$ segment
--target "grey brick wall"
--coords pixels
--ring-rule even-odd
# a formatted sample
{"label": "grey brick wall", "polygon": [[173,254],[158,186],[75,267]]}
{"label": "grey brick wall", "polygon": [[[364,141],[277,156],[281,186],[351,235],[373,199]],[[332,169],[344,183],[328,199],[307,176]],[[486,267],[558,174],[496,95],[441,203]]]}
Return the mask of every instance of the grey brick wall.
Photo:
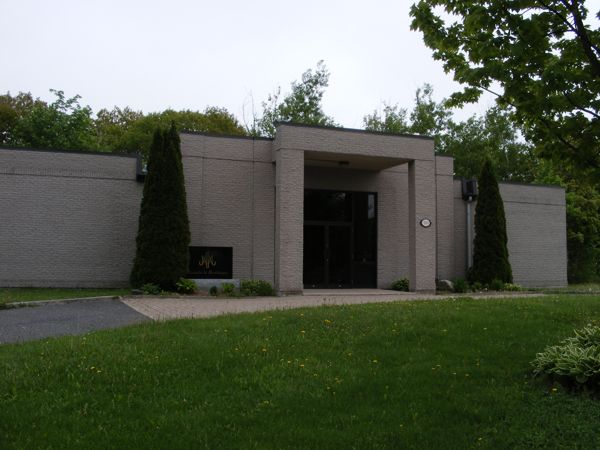
{"label": "grey brick wall", "polygon": [[191,234],[191,244],[195,246],[224,246],[233,248],[233,277],[242,279],[253,278],[274,282],[274,234],[275,178],[273,165],[271,161],[272,140],[209,136],[200,134],[181,133],[181,143]]}
{"label": "grey brick wall", "polygon": [[[192,245],[233,247],[234,278],[260,278],[277,284],[282,293],[296,292],[302,288],[303,228],[303,188],[332,189],[373,192],[378,193],[378,254],[377,285],[386,289],[394,279],[410,277],[418,290],[432,290],[434,278],[454,278],[466,274],[466,214],[458,180],[452,180],[453,159],[433,156],[432,140],[317,128],[280,125],[276,140],[224,137],[187,133],[181,135]],[[134,252],[142,184],[135,181],[136,158],[109,155],[0,149],[0,286],[43,286],[94,287],[127,285]],[[564,190],[553,187],[505,184],[500,184],[507,216],[510,255],[515,281],[526,286],[566,285],[566,227]],[[318,165],[341,157],[351,162],[351,167],[323,167]],[[421,218],[431,218],[433,226],[426,229],[418,224]],[[411,260],[418,260],[411,272]]]}
{"label": "grey brick wall", "polygon": [[[566,209],[564,189],[559,187],[509,183],[499,183],[500,191],[504,203],[507,225],[509,258],[512,266],[514,282],[529,287],[551,287],[567,285]],[[455,277],[464,277],[466,269],[466,209],[465,204],[460,197],[461,193],[460,181],[455,180],[454,185],[455,209]]]}
{"label": "grey brick wall", "polygon": [[136,182],[136,159],[129,157],[5,149],[0,149],[0,286],[110,287],[127,286],[135,249],[135,239],[142,188],[142,184]]}

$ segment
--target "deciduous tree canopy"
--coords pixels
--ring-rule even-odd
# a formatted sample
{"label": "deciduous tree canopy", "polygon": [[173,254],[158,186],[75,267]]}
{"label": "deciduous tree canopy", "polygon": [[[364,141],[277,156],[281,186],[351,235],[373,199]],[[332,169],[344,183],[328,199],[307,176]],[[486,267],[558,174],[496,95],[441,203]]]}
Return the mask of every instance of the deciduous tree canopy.
{"label": "deciduous tree canopy", "polygon": [[597,21],[593,26],[585,0],[420,0],[411,7],[412,28],[422,32],[425,44],[432,49],[434,58],[442,61],[446,71],[453,73],[455,79],[466,87],[451,97],[454,105],[478,100],[483,90],[495,93],[500,106],[510,107],[514,118],[522,126],[526,135],[536,146],[541,156],[571,163],[580,173],[600,181],[600,32]]}

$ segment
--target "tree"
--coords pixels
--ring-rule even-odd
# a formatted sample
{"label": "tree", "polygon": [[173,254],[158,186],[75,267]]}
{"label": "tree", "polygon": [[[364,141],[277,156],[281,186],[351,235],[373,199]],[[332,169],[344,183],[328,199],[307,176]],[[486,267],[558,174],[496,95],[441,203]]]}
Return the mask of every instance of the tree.
{"label": "tree", "polygon": [[145,115],[141,112],[134,111],[127,107],[122,109],[115,106],[111,111],[104,109],[99,111],[95,122],[100,148],[106,148],[113,151],[126,151],[138,153],[147,156],[152,142],[154,129],[167,127],[173,122],[178,129],[218,134],[245,135],[246,131],[239,123],[235,117],[224,108],[208,107],[202,112],[189,110],[177,111],[169,109],[158,113],[152,113]]}
{"label": "tree", "polygon": [[512,272],[509,260],[507,244],[506,222],[504,208],[497,181],[494,175],[492,164],[488,159],[484,164],[479,179],[478,187],[479,193],[475,214],[475,233],[473,259],[473,265],[469,272],[469,278],[471,282],[479,282],[483,284],[489,284],[496,279],[506,283],[512,282]]}
{"label": "tree", "polygon": [[80,96],[66,98],[63,91],[50,89],[56,97],[53,103],[48,104],[32,97],[30,93],[20,93],[13,98],[8,94],[0,99],[0,133],[3,144],[36,148],[76,150],[91,150],[96,148],[96,141],[93,127],[92,112],[89,106],[82,107],[79,103]]}
{"label": "tree", "polygon": [[416,90],[414,105],[411,110],[394,105],[385,105],[382,115],[376,111],[371,115],[367,115],[363,120],[366,130],[426,135],[434,138],[434,146],[437,153],[454,157],[455,175],[470,178],[476,177],[486,159],[492,160],[496,177],[501,180],[531,182],[534,178],[534,173],[537,159],[533,154],[531,145],[522,140],[520,130],[512,121],[508,112],[498,107],[489,109],[483,116],[473,116],[464,121],[458,122],[453,119],[451,110],[444,100],[437,102],[432,98],[433,92],[432,86],[427,84]]}
{"label": "tree", "polygon": [[188,270],[190,234],[179,136],[174,123],[169,129],[162,132],[159,128],[155,131],[148,161],[148,172],[144,186],[136,243],[136,253],[130,279],[132,286],[137,287],[147,283],[155,283],[165,290],[173,289],[179,278],[185,276]]}
{"label": "tree", "polygon": [[254,118],[253,124],[249,128],[249,134],[256,136],[274,137],[275,131],[275,121],[288,121],[311,125],[333,126],[335,122],[323,112],[321,103],[325,88],[328,86],[329,74],[323,62],[319,61],[314,72],[310,69],[303,73],[301,82],[294,81],[291,86],[291,92],[280,101],[281,91],[280,87],[274,94],[269,95],[268,100],[262,104],[263,112],[261,118]]}
{"label": "tree", "polygon": [[466,87],[451,96],[454,105],[477,101],[484,90],[496,95],[499,106],[511,108],[512,116],[523,128],[528,139],[535,144],[540,156],[557,161],[569,161],[581,176],[588,176],[597,181],[600,177],[600,28],[590,23],[584,0],[420,0],[411,7],[412,28],[422,32],[425,44],[432,49],[434,58],[443,61],[445,71],[453,73],[454,79]]}

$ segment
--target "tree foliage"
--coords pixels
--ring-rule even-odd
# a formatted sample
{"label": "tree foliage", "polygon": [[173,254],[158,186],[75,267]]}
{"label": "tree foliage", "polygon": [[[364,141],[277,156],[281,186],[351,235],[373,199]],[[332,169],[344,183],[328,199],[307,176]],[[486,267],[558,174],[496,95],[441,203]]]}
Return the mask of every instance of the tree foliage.
{"label": "tree foliage", "polygon": [[30,93],[20,93],[14,96],[8,94],[0,96],[0,144],[21,147],[75,150],[86,150],[139,153],[147,156],[151,144],[154,131],[157,127],[167,128],[173,121],[179,129],[219,134],[243,135],[247,133],[235,117],[223,108],[209,107],[202,112],[189,110],[179,111],[168,109],[162,112],[146,114],[127,107],[123,108],[115,107],[111,110],[101,109],[95,117],[90,107],[80,105],[78,95],[67,99],[62,91],[50,90],[56,97],[55,101],[49,104],[33,97]]}
{"label": "tree foliage", "polygon": [[483,284],[489,284],[496,279],[506,283],[512,283],[512,272],[510,264],[507,243],[506,222],[504,208],[497,181],[494,174],[491,162],[487,160],[482,167],[478,185],[479,194],[475,214],[475,234],[473,256],[473,265],[470,270],[469,277],[470,282],[479,282]]}
{"label": "tree foliage", "polygon": [[273,137],[275,133],[275,123],[279,121],[289,121],[302,124],[330,126],[335,125],[333,119],[326,115],[322,108],[322,99],[329,82],[329,73],[323,62],[319,61],[314,72],[310,69],[303,73],[300,82],[294,81],[291,85],[291,92],[281,99],[281,91],[280,87],[274,94],[269,95],[267,101],[262,104],[263,109],[262,116],[255,119],[249,130],[250,134],[257,136]]}
{"label": "tree foliage", "polygon": [[188,272],[190,234],[179,136],[174,122],[169,129],[164,131],[157,129],[154,134],[148,161],[148,173],[145,181],[141,206],[136,244],[136,253],[130,279],[132,286],[137,287],[147,283],[155,283],[163,289],[173,290],[177,281]]}
{"label": "tree foliage", "polygon": [[96,123],[96,133],[100,140],[99,144],[101,148],[141,153],[147,155],[151,145],[153,132],[157,128],[166,128],[173,122],[178,129],[190,131],[234,135],[242,135],[246,134],[245,130],[233,115],[223,108],[209,107],[202,112],[189,110],[179,111],[168,109],[159,113],[152,113],[145,115],[127,108],[120,108],[116,107],[112,110],[100,109]]}
{"label": "tree foliage", "polygon": [[9,93],[0,98],[0,136],[2,136],[2,144],[8,145],[52,149],[91,149],[95,147],[93,128],[92,110],[79,104],[79,96],[66,98],[63,91],[50,90],[57,97],[52,103],[48,104],[32,97],[29,93],[20,93],[12,98]]}
{"label": "tree foliage", "polygon": [[442,61],[447,72],[452,72],[455,80],[464,85],[464,89],[451,97],[454,105],[478,100],[483,91],[493,92],[501,106],[510,107],[514,118],[523,128],[528,139],[535,144],[541,156],[558,161],[569,161],[580,174],[600,180],[600,30],[597,24],[591,25],[584,0],[486,0],[482,1],[420,0],[411,7],[412,28],[422,32],[425,44],[432,49],[434,58]]}
{"label": "tree foliage", "polygon": [[416,90],[414,106],[409,110],[398,105],[385,105],[381,114],[377,111],[363,119],[366,130],[399,133],[406,133],[431,136],[434,140],[435,149],[437,153],[454,157],[455,175],[470,178],[477,177],[484,162],[488,159],[492,161],[495,174],[498,179],[508,181],[532,181],[537,160],[532,151],[532,146],[523,141],[519,128],[513,123],[508,112],[498,107],[492,108],[482,116],[473,116],[464,121],[456,121],[453,117],[452,110],[445,101],[436,102],[433,98],[433,87],[427,84]]}

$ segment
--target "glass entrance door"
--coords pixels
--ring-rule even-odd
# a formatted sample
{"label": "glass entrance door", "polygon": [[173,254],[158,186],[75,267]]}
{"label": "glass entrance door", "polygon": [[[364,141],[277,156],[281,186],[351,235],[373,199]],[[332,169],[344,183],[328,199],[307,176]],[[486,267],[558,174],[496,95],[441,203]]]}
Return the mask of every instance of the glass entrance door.
{"label": "glass entrance door", "polygon": [[350,225],[317,224],[304,225],[304,285],[308,288],[347,288],[352,287],[352,259],[351,255],[352,241],[351,237],[352,231]]}
{"label": "glass entrance door", "polygon": [[303,277],[305,288],[337,288],[376,287],[376,197],[375,193],[305,190],[304,258]]}

